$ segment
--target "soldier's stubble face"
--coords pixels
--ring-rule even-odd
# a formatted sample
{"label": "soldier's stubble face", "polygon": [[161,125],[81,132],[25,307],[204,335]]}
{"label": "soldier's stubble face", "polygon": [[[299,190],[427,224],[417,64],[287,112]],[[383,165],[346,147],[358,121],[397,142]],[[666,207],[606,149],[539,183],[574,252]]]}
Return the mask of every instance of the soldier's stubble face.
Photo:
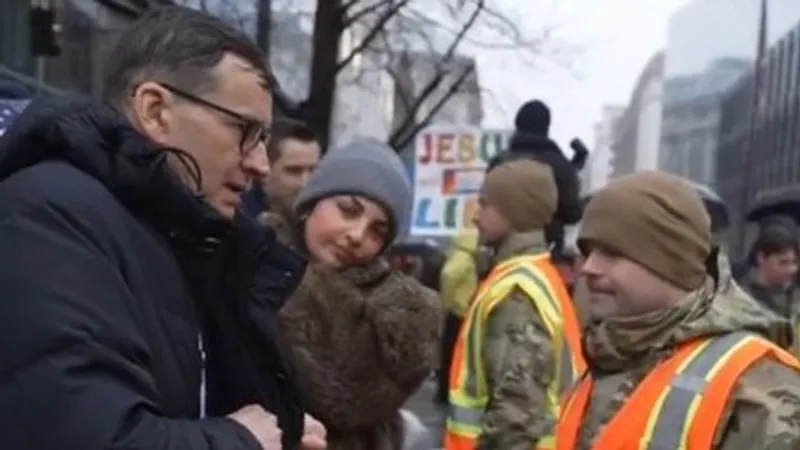
{"label": "soldier's stubble face", "polygon": [[610,318],[639,316],[669,306],[671,299],[669,293],[672,289],[665,282],[642,266],[607,249],[595,248],[587,256],[581,269],[589,291],[588,312],[590,320],[597,322]]}
{"label": "soldier's stubble face", "polygon": [[501,244],[512,231],[511,225],[503,216],[497,208],[496,208],[488,201],[482,192],[478,201],[478,207],[473,218],[473,222],[479,232],[479,240],[481,244],[491,247],[495,247]]}

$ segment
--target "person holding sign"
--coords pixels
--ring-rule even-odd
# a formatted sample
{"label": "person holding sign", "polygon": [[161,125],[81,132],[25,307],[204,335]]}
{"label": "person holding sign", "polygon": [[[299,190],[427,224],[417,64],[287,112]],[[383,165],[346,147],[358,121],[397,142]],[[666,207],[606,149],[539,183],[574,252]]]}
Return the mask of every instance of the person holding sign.
{"label": "person holding sign", "polygon": [[403,449],[404,429],[400,409],[430,373],[436,357],[442,313],[441,303],[435,292],[423,286],[413,278],[391,269],[382,256],[392,242],[404,233],[411,210],[411,185],[401,161],[391,148],[376,140],[358,140],[344,147],[331,150],[322,160],[298,195],[293,216],[281,217],[272,213],[264,218],[286,243],[304,252],[311,262],[301,285],[280,311],[278,325],[282,353],[304,399],[308,411],[327,427],[328,450],[399,450]]}
{"label": "person holding sign", "polygon": [[504,163],[488,173],[481,189],[475,221],[483,244],[494,249],[494,266],[479,287],[469,309],[465,315],[451,366],[449,409],[445,446],[447,450],[522,450],[554,448],[553,428],[559,413],[559,398],[586,368],[580,352],[580,331],[575,311],[562,279],[552,263],[543,228],[550,223],[557,208],[557,189],[551,169],[546,165],[529,159]]}

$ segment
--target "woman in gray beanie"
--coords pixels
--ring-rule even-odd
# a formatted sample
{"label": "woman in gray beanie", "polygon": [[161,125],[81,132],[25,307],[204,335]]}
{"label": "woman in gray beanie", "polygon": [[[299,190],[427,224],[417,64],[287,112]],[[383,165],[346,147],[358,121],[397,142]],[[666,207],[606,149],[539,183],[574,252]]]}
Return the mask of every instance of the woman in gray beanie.
{"label": "woman in gray beanie", "polygon": [[285,218],[269,215],[267,221],[286,242],[307,254],[311,263],[302,284],[284,306],[279,315],[281,349],[304,400],[307,411],[327,427],[328,450],[400,450],[403,445],[403,430],[400,408],[419,387],[431,370],[435,358],[442,311],[438,296],[412,278],[391,270],[382,256],[387,247],[406,231],[412,200],[411,185],[401,161],[391,148],[375,140],[359,140],[326,155],[296,200],[295,217]]}

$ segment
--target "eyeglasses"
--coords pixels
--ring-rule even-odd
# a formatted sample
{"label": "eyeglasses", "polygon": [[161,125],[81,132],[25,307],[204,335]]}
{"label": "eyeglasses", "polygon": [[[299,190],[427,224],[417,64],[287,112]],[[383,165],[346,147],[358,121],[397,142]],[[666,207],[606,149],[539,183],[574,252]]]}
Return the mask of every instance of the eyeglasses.
{"label": "eyeglasses", "polygon": [[243,155],[247,155],[261,143],[267,144],[271,135],[271,131],[267,126],[260,122],[244,116],[227,108],[176,87],[167,83],[159,82],[158,84],[177,96],[189,101],[216,111],[233,118],[238,124],[242,135],[240,143],[240,150]]}

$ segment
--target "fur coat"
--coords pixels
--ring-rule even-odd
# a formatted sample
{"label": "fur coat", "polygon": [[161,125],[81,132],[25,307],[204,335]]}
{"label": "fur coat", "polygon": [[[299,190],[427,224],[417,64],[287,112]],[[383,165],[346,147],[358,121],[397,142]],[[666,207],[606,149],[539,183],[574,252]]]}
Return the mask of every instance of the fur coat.
{"label": "fur coat", "polygon": [[[319,419],[328,429],[328,450],[401,450],[403,433],[399,410],[429,374],[436,359],[442,313],[441,303],[437,295],[413,279],[392,271],[386,262],[380,259],[368,267],[354,268],[336,272],[311,264],[300,286],[284,306],[279,315],[281,348],[296,383],[303,395],[307,412]],[[270,214],[262,220],[272,226],[287,243],[296,243],[296,232],[277,216]]]}

